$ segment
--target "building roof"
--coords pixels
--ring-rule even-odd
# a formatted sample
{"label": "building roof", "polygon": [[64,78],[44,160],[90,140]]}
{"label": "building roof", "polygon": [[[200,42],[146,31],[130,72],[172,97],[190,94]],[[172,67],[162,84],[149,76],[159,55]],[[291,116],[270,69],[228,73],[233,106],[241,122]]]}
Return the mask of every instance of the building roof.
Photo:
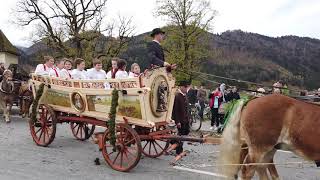
{"label": "building roof", "polygon": [[11,44],[11,43],[0,29],[0,52],[5,52],[19,56],[20,55],[16,47]]}

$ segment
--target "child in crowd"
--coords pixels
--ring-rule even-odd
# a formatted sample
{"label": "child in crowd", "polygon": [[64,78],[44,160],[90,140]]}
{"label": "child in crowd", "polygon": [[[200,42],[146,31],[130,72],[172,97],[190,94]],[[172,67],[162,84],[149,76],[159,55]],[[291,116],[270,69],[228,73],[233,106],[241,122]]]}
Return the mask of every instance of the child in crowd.
{"label": "child in crowd", "polygon": [[129,77],[139,77],[140,73],[140,67],[137,63],[133,63],[131,66],[131,71],[129,73]]}
{"label": "child in crowd", "polygon": [[96,58],[96,59],[93,60],[93,68],[92,68],[88,70],[87,69],[87,74],[89,79],[105,79],[107,78],[107,74],[106,73],[102,68],[103,67],[102,62],[101,60]]}
{"label": "child in crowd", "polygon": [[64,79],[68,77],[67,74],[63,73],[64,65],[64,59],[58,59],[56,62],[56,66],[49,71],[49,76],[61,78],[65,78]]}
{"label": "child in crowd", "polygon": [[76,69],[73,69],[71,73],[72,78],[75,79],[88,79],[87,74],[88,73],[84,70],[85,66],[85,62],[84,60],[80,58],[76,58],[75,61],[75,63]]}
{"label": "child in crowd", "polygon": [[108,70],[107,77],[108,79],[115,78],[115,75],[118,69],[117,64],[117,60],[118,62],[119,58],[113,58],[111,59],[112,67],[112,68],[109,72]]}
{"label": "child in crowd", "polygon": [[118,79],[128,78],[128,73],[126,72],[126,68],[127,62],[123,59],[118,59],[117,64],[118,69],[115,75],[115,78]]}
{"label": "child in crowd", "polygon": [[71,74],[72,68],[72,62],[71,60],[67,58],[63,58],[64,62],[64,69],[63,67],[62,72],[67,79],[71,79],[72,78]]}
{"label": "child in crowd", "polygon": [[40,75],[49,75],[50,70],[53,68],[54,62],[54,58],[51,56],[44,56],[44,62],[46,63],[42,64],[38,64],[35,71],[35,74]]}

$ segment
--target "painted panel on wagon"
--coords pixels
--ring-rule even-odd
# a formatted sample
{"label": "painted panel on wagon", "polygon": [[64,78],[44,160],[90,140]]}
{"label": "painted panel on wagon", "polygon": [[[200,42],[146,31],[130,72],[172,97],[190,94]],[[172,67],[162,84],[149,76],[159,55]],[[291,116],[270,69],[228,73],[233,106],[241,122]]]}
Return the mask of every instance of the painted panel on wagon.
{"label": "painted panel on wagon", "polygon": [[44,101],[48,104],[50,104],[60,106],[67,107],[71,107],[70,96],[69,98],[69,93],[63,91],[57,90],[51,90],[49,88],[44,98]]}
{"label": "painted panel on wagon", "polygon": [[[117,115],[126,117],[130,117],[138,119],[142,119],[141,108],[140,103],[139,96],[128,96],[122,97],[124,96],[119,96],[119,102],[118,106]],[[111,102],[112,96],[102,96],[88,95],[87,98],[88,106],[88,110],[91,111],[101,112],[105,113],[109,113],[111,106]]]}

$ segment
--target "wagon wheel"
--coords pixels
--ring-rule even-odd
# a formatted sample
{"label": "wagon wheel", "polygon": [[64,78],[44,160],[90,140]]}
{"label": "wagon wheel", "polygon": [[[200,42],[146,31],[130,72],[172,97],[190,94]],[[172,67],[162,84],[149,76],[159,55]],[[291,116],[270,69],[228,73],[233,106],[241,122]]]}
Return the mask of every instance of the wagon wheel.
{"label": "wagon wheel", "polygon": [[71,122],[70,125],[70,127],[75,138],[82,141],[86,140],[90,138],[94,132],[95,128],[95,125],[90,125],[87,123],[83,122],[77,123]]}
{"label": "wagon wheel", "polygon": [[129,171],[136,166],[139,161],[141,157],[141,153],[142,149],[140,139],[136,131],[129,126],[124,124],[116,124],[116,138],[115,149],[110,143],[110,134],[108,128],[105,132],[102,141],[102,153],[106,161],[114,170],[126,172]]}
{"label": "wagon wheel", "polygon": [[142,152],[145,156],[153,158],[156,158],[162,155],[167,149],[169,145],[169,142],[167,141],[156,140],[152,139],[153,140],[148,140],[142,141]]}
{"label": "wagon wheel", "polygon": [[54,112],[51,107],[47,105],[41,104],[38,109],[36,123],[31,120],[29,120],[29,125],[31,134],[34,141],[37,145],[45,147],[52,143],[55,137],[56,129],[56,117]]}
{"label": "wagon wheel", "polygon": [[146,139],[141,142],[142,146],[142,152],[145,156],[153,158],[156,158],[160,156],[164,153],[165,153],[167,149],[169,146],[169,141],[163,140],[154,139],[150,138],[152,139]]}

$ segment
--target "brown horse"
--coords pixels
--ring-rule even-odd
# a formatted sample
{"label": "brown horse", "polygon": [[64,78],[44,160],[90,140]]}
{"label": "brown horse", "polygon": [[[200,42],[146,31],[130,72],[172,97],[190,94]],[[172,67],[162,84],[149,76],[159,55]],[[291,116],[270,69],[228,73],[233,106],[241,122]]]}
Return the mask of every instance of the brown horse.
{"label": "brown horse", "polygon": [[[254,99],[250,101],[245,105],[245,100],[239,100],[232,110],[232,115],[224,132],[221,147],[220,163],[227,164],[238,164],[243,162],[244,164],[255,163],[272,163],[274,155],[278,149],[291,151],[304,158],[311,161],[319,162],[320,158],[320,142],[319,144],[320,133],[319,129],[320,125],[320,106],[300,101],[278,94],[274,94],[263,97]],[[242,179],[251,179],[257,170],[260,179],[268,179],[267,168],[269,171],[272,179],[279,179],[277,171],[274,165],[254,165],[250,165],[225,167],[223,170],[226,176],[232,178],[236,177],[241,168]],[[247,147],[247,150],[241,149],[241,147]]]}
{"label": "brown horse", "polygon": [[12,81],[13,74],[12,73],[10,70],[5,70],[2,76],[2,80],[0,83],[0,108],[3,109],[4,116],[5,118],[5,120],[8,124],[10,121],[10,114],[13,102],[13,95],[14,85]]}
{"label": "brown horse", "polygon": [[19,102],[20,108],[20,114],[21,114],[23,118],[29,116],[29,110],[31,105],[33,101],[33,94],[28,83],[22,82],[20,88],[19,87],[19,92],[18,94],[20,98],[20,104]]}

